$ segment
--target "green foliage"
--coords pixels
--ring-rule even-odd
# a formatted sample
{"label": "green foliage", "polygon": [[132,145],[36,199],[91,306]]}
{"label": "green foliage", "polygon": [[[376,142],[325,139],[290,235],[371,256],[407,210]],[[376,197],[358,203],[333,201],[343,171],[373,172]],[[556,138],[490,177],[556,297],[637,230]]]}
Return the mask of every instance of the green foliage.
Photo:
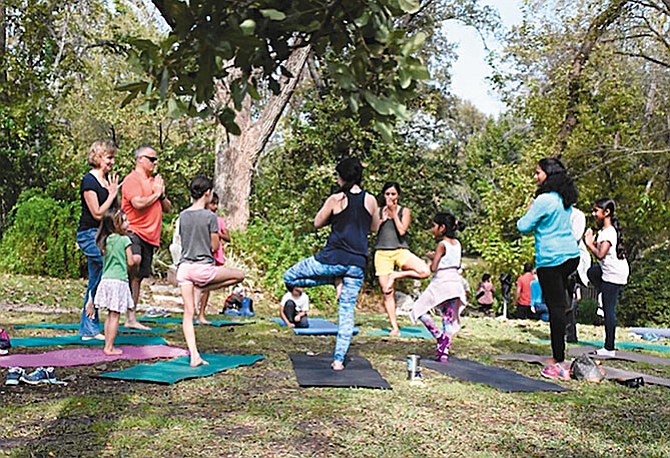
{"label": "green foliage", "polygon": [[79,276],[83,266],[83,257],[76,244],[76,231],[78,223],[80,207],[79,203],[64,203],[45,196],[38,190],[28,190],[22,194],[13,212],[11,225],[0,242],[0,267],[15,273],[38,275],[45,275],[62,278]]}
{"label": "green foliage", "polygon": [[[291,76],[284,64],[295,48],[309,46],[316,57],[324,60],[325,65],[347,104],[344,110],[350,114],[359,113],[362,121],[373,126],[382,137],[390,141],[392,124],[395,119],[407,119],[406,102],[419,82],[428,78],[428,73],[418,54],[426,37],[422,31],[410,35],[399,18],[419,10],[420,2],[413,0],[362,0],[319,4],[309,1],[264,0],[243,5],[236,1],[211,0],[197,3],[169,0],[154,3],[171,28],[170,34],[159,40],[129,38],[129,60],[142,76],[140,80],[121,85],[118,89],[129,93],[126,101],[143,94],[146,100],[144,106],[149,109],[165,104],[172,112],[207,117],[213,112],[224,127],[232,134],[239,134],[234,109],[239,110],[246,95],[258,100],[259,89],[266,87],[275,94],[279,93],[281,77]],[[208,106],[214,97],[217,84],[227,84],[233,103],[218,101],[212,107]]]}
{"label": "green foliage", "polygon": [[[323,242],[315,231],[309,232],[301,232],[294,226],[281,224],[276,222],[270,223],[259,220],[255,220],[244,232],[237,232],[232,235],[231,249],[236,251],[243,259],[252,261],[261,274],[261,282],[263,289],[273,297],[280,298],[286,291],[283,279],[284,272],[295,263],[314,254],[323,246]],[[310,300],[317,309],[326,310],[335,303],[335,291],[333,287],[312,288],[309,293]]]}
{"label": "green foliage", "polygon": [[636,262],[631,265],[631,273],[628,284],[624,287],[617,309],[617,320],[627,325],[646,326],[657,326],[666,327],[670,326],[670,284],[668,280],[670,276],[670,243],[666,242],[646,251]]}

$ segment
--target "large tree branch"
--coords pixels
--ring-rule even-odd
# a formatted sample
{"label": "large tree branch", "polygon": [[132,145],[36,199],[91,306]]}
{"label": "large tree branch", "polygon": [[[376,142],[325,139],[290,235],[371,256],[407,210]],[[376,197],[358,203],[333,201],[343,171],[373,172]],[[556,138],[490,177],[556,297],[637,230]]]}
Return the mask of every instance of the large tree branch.
{"label": "large tree branch", "polygon": [[609,26],[618,19],[629,0],[613,0],[611,4],[592,21],[579,49],[573,59],[571,69],[568,78],[568,89],[566,113],[563,121],[560,127],[557,138],[558,157],[560,157],[567,147],[567,142],[570,135],[577,125],[579,112],[578,106],[581,92],[582,92],[582,75],[585,67],[595,46],[607,31]]}
{"label": "large tree branch", "polygon": [[152,0],[152,2],[161,15],[169,26],[174,29],[176,22],[175,18],[168,12],[165,4],[164,0]]}

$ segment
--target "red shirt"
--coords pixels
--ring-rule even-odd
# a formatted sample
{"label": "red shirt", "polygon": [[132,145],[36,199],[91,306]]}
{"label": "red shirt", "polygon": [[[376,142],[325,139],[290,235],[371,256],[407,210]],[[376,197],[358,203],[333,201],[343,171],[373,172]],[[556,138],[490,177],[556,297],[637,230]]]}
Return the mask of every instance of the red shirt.
{"label": "red shirt", "polygon": [[136,234],[147,243],[156,247],[160,246],[160,238],[162,223],[162,208],[161,203],[158,199],[148,207],[141,210],[136,210],[131,204],[131,200],[136,197],[147,197],[153,194],[152,186],[154,179],[153,177],[147,177],[137,170],[133,170],[123,181],[122,192],[122,209],[126,214],[129,224],[130,230]]}
{"label": "red shirt", "polygon": [[520,291],[517,300],[517,304],[524,306],[530,306],[531,302],[531,290],[530,285],[534,278],[532,272],[526,272],[517,279],[517,291]]}

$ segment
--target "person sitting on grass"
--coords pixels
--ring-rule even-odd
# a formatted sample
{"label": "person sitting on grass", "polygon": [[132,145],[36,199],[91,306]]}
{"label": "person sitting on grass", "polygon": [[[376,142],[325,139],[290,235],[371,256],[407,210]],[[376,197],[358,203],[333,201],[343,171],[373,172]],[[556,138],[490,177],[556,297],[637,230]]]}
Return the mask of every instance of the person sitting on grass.
{"label": "person sitting on grass", "polygon": [[103,351],[106,355],[120,355],[124,351],[113,346],[118,331],[120,315],[126,312],[128,308],[135,307],[129,284],[128,268],[137,265],[141,262],[140,256],[132,253],[130,237],[126,236],[129,224],[124,212],[117,209],[109,209],[103,214],[96,239],[96,243],[103,257],[103,272],[93,303],[89,302],[86,309],[87,316],[92,318],[97,314],[93,306],[106,308],[110,314],[104,324],[105,343]]}
{"label": "person sitting on grass", "polygon": [[184,307],[184,311],[182,328],[190,355],[190,366],[195,367],[208,364],[200,355],[197,348],[193,322],[196,304],[200,303],[202,292],[236,284],[244,280],[244,273],[239,270],[216,265],[213,253],[217,251],[220,243],[219,228],[216,215],[206,207],[212,197],[213,182],[203,175],[197,175],[190,181],[189,190],[194,203],[179,214],[179,227],[182,249],[176,277],[181,290]]}
{"label": "person sitting on grass", "polygon": [[292,288],[292,290],[284,295],[281,300],[280,311],[280,316],[289,328],[307,328],[309,325],[307,315],[309,308],[309,299],[303,288],[297,286]]}

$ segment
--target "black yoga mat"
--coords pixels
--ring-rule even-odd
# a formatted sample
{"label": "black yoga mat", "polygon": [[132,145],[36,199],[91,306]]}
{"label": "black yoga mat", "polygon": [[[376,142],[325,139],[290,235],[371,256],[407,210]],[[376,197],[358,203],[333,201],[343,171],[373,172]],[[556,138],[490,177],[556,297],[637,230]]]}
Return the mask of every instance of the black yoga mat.
{"label": "black yoga mat", "polygon": [[594,347],[570,347],[567,353],[571,356],[579,356],[582,354],[588,354],[588,356],[594,359],[607,360],[620,360],[636,362],[643,362],[651,364],[670,366],[670,359],[661,357],[644,354],[645,353],[632,352],[621,350],[616,350],[614,357],[596,355],[595,352],[598,349]]}
{"label": "black yoga mat", "polygon": [[297,380],[301,387],[334,387],[391,389],[390,384],[374,369],[369,361],[364,358],[356,356],[347,357],[345,361],[345,369],[341,371],[335,371],[331,369],[332,355],[320,355],[290,354]]}
{"label": "black yoga mat", "polygon": [[[617,381],[628,380],[642,377],[646,384],[653,384],[670,388],[670,379],[650,375],[634,371],[630,371],[606,366],[602,366],[605,372],[605,378],[609,380],[619,380]],[[546,360],[550,358],[549,356],[534,355],[528,354],[509,354],[507,355],[495,355],[494,358],[499,360],[516,361],[521,361],[533,364],[544,364]]]}
{"label": "black yoga mat", "polygon": [[478,362],[465,359],[460,359],[450,355],[448,363],[443,363],[427,360],[422,360],[421,365],[427,368],[458,379],[472,382],[485,384],[501,391],[512,392],[529,392],[548,391],[559,392],[568,391],[570,390],[557,384],[542,380],[530,378],[507,369],[486,365]]}

